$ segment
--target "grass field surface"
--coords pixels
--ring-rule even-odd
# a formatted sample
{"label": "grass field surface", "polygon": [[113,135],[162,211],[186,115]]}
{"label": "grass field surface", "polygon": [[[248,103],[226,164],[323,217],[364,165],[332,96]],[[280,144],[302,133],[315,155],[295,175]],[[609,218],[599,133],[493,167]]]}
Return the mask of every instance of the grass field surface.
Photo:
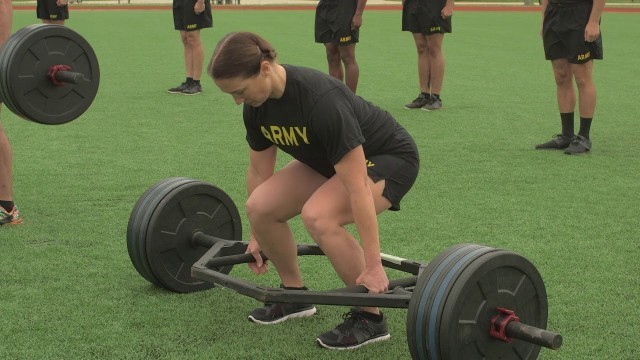
{"label": "grass field surface", "polygon": [[[241,209],[245,199],[244,175],[248,159],[240,109],[205,76],[203,95],[190,97],[165,93],[184,79],[181,44],[169,11],[73,11],[67,24],[90,41],[99,58],[102,75],[99,94],[89,111],[76,121],[54,128],[20,120],[3,107],[0,119],[14,150],[14,197],[26,221],[20,227],[0,228],[0,359],[405,359],[410,357],[405,337],[406,309],[387,309],[392,340],[349,352],[329,352],[314,345],[315,336],[336,326],[345,307],[319,306],[318,316],[271,327],[258,326],[245,320],[249,311],[260,304],[254,300],[220,288],[195,294],[177,295],[152,287],[134,270],[127,253],[125,234],[129,215],[137,199],[151,185],[167,177],[184,176],[212,182],[226,191]],[[357,52],[361,73],[358,94],[391,112],[415,137],[422,159],[419,180],[404,200],[402,212],[380,215],[381,246],[384,253],[426,262],[452,244],[468,242],[509,249],[532,260],[544,278],[549,298],[549,328],[565,336],[561,351],[541,350],[541,359],[639,359],[640,314],[639,179],[640,48],[634,35],[640,33],[639,14],[604,14],[602,19],[605,59],[595,64],[598,105],[592,129],[593,151],[590,155],[571,157],[558,152],[534,151],[534,144],[545,141],[560,130],[551,65],[544,58],[539,32],[541,19],[538,13],[459,12],[453,17],[454,31],[444,39],[447,70],[442,96],[445,109],[437,112],[410,111],[401,107],[418,94],[415,47],[410,35],[400,31],[401,12],[379,11],[366,13]],[[229,31],[246,30],[258,32],[273,43],[282,62],[326,70],[323,46],[313,43],[313,11],[225,11],[214,14],[215,29],[202,31],[207,60],[219,38]],[[301,265],[307,286],[317,290],[341,286],[325,258],[302,258]],[[275,271],[257,278],[243,266],[236,266],[230,274],[269,286],[279,284]],[[16,11],[13,30],[37,22],[34,12]],[[312,242],[297,218],[291,225],[300,243]],[[279,166],[288,162],[287,156],[279,156]]]}

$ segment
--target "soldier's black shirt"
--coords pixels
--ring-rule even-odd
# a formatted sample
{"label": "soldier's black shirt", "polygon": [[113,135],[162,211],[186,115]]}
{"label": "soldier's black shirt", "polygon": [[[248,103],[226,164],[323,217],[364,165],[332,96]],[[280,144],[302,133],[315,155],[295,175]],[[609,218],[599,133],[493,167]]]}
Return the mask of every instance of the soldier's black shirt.
{"label": "soldier's black shirt", "polygon": [[274,145],[298,160],[306,164],[324,176],[330,177],[335,174],[334,165],[339,162],[346,153],[362,144],[366,157],[383,154],[392,154],[416,164],[418,160],[413,140],[403,127],[387,112],[356,95],[342,82],[322,72],[313,69],[283,64],[286,72],[286,83],[283,95],[278,99],[269,99],[257,108],[244,105],[243,119],[247,132],[246,136],[249,146],[256,151],[262,151]]}

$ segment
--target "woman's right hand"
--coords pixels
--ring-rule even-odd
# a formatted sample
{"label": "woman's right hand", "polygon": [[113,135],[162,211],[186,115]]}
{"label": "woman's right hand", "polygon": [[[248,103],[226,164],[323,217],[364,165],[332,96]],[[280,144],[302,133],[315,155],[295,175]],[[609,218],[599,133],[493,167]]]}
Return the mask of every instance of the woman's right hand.
{"label": "woman's right hand", "polygon": [[248,265],[253,272],[258,275],[264,274],[264,273],[268,272],[268,266],[267,261],[263,260],[262,256],[260,254],[260,247],[255,239],[255,237],[251,236],[250,241],[246,249],[246,253],[251,253],[255,260],[255,262],[248,263]]}

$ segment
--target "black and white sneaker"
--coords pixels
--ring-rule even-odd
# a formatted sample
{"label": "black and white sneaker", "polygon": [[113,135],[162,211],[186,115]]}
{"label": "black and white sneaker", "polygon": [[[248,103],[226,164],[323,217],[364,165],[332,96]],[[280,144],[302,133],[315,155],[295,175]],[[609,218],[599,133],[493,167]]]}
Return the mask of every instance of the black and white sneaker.
{"label": "black and white sneaker", "polygon": [[417,98],[416,98],[410,103],[404,105],[404,108],[409,109],[417,109],[421,108],[429,103],[431,99],[430,95],[428,96],[422,93],[420,93]]}
{"label": "black and white sneaker", "polygon": [[183,82],[183,83],[176,87],[171,88],[166,91],[169,93],[179,94],[181,93],[186,89],[187,89],[189,85],[188,86],[187,82]]}
{"label": "black and white sneaker", "polygon": [[441,98],[431,95],[431,97],[427,103],[423,106],[422,105],[421,109],[427,111],[441,110],[443,106]]}
{"label": "black and white sneaker", "polygon": [[264,307],[255,309],[249,314],[248,319],[253,322],[260,324],[267,325],[277,324],[293,318],[304,318],[312,316],[316,313],[316,309],[314,305],[308,304],[282,303],[267,303]]}
{"label": "black and white sneaker", "polygon": [[549,141],[535,146],[536,149],[542,149],[544,150],[548,149],[557,150],[566,149],[571,144],[575,137],[568,137],[561,134],[553,135],[553,138]]}
{"label": "black and white sneaker", "polygon": [[201,93],[202,93],[202,87],[201,85],[196,83],[191,83],[193,84],[188,85],[188,87],[181,92],[181,94],[186,95],[197,95]]}
{"label": "black and white sneaker", "polygon": [[316,340],[319,345],[327,349],[340,350],[355,349],[365,345],[390,339],[388,328],[386,321],[383,316],[381,321],[377,323],[367,318],[363,311],[357,308],[351,308],[351,311],[343,315],[344,322],[332,330],[320,335]]}
{"label": "black and white sneaker", "polygon": [[575,155],[588,153],[591,149],[592,143],[589,139],[578,134],[573,140],[569,146],[565,149],[564,153],[568,155]]}

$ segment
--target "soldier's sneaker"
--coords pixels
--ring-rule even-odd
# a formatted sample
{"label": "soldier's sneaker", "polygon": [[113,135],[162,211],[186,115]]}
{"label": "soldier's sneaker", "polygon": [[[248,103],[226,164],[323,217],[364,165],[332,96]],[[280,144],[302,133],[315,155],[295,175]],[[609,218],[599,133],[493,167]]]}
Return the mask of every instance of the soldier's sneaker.
{"label": "soldier's sneaker", "polygon": [[386,319],[383,318],[381,322],[377,323],[366,318],[361,310],[352,307],[351,311],[343,315],[344,322],[332,330],[320,335],[316,340],[319,345],[325,348],[339,350],[355,349],[367,344],[390,339]]}
{"label": "soldier's sneaker", "polygon": [[194,83],[190,85],[185,89],[181,92],[181,94],[186,95],[197,95],[201,93],[202,93],[202,87],[200,84],[196,84]]}
{"label": "soldier's sneaker", "polygon": [[182,93],[185,89],[187,89],[189,85],[188,86],[187,82],[183,82],[183,83],[176,87],[171,88],[166,91],[170,93],[178,94]]}
{"label": "soldier's sneaker", "polygon": [[432,96],[431,98],[421,109],[426,111],[430,111],[442,109],[442,100],[439,98]]}
{"label": "soldier's sneaker", "polygon": [[2,207],[0,205],[0,226],[5,225],[16,225],[22,223],[23,220],[17,207],[14,204],[12,211],[8,212]]}
{"label": "soldier's sneaker", "polygon": [[249,314],[248,319],[253,322],[260,324],[267,325],[277,324],[293,318],[303,318],[313,316],[316,312],[314,305],[306,304],[284,303],[268,303],[263,307],[255,309]]}
{"label": "soldier's sneaker", "polygon": [[422,93],[420,93],[416,99],[415,99],[410,103],[403,105],[407,109],[418,109],[428,104],[432,97],[428,96],[427,96]]}
{"label": "soldier's sneaker", "polygon": [[590,151],[592,146],[592,142],[587,138],[580,135],[577,135],[564,152],[565,154],[570,155],[584,154]]}
{"label": "soldier's sneaker", "polygon": [[536,149],[554,149],[558,150],[565,149],[571,144],[575,137],[568,137],[561,134],[557,134],[549,141],[535,146]]}

